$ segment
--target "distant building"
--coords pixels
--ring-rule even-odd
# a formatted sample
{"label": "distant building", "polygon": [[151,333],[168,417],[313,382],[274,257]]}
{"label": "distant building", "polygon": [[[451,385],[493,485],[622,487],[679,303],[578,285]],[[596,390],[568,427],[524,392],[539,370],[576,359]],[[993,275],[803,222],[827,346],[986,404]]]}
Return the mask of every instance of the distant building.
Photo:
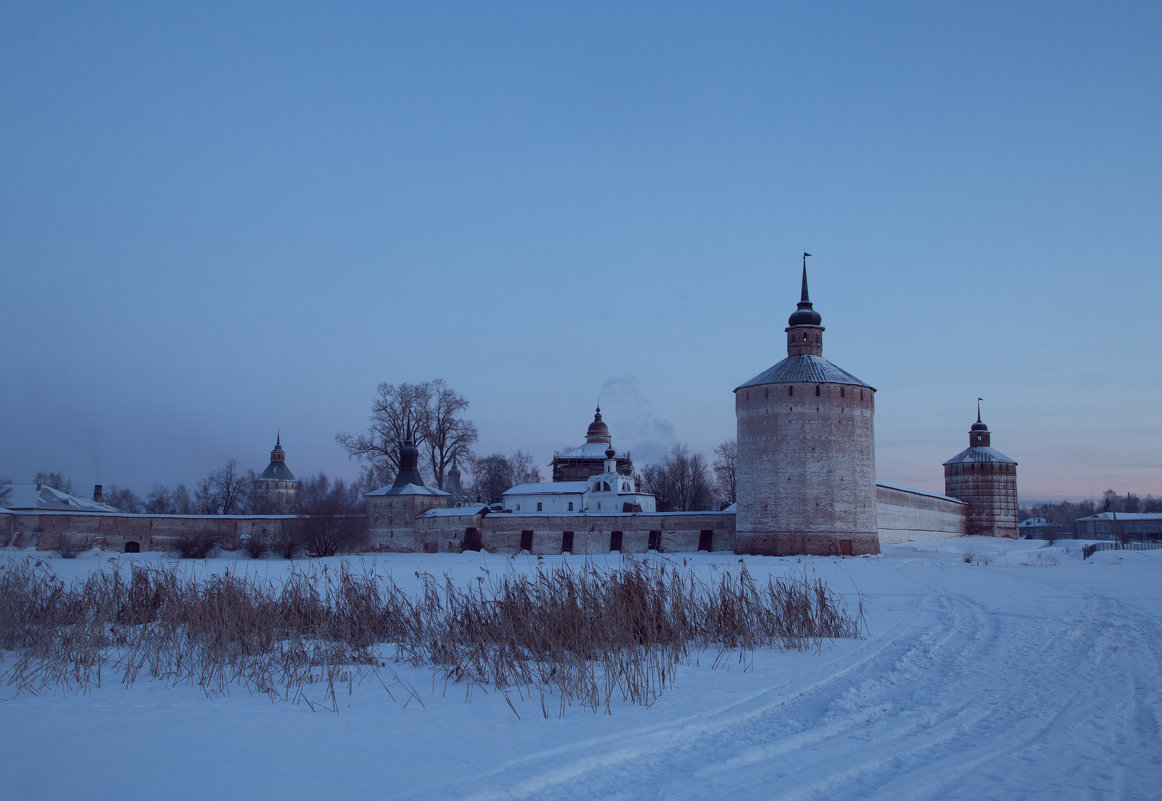
{"label": "distant building", "polygon": [[2,504],[3,508],[11,511],[68,512],[119,512],[116,508],[103,502],[103,485],[94,485],[94,499],[85,499],[59,490],[42,483],[17,483],[3,486],[9,489],[7,497]]}
{"label": "distant building", "polygon": [[580,513],[651,513],[656,512],[656,500],[652,494],[638,492],[633,477],[619,472],[616,452],[611,445],[605,449],[602,471],[583,480],[528,483],[516,485],[503,493],[503,507],[505,512],[536,512],[557,514]]}
{"label": "distant building", "polygon": [[1149,513],[1104,512],[1076,519],[1073,526],[1075,539],[1119,539],[1139,541],[1144,540],[1162,540],[1162,513]]}
{"label": "distant building", "polygon": [[[612,439],[608,426],[602,419],[600,406],[597,406],[593,422],[588,425],[585,443],[567,451],[556,453],[552,461],[552,482],[586,481],[592,476],[602,473],[605,468],[606,450],[611,447]],[[633,466],[629,452],[615,452],[617,472],[623,475],[633,475]]]}
{"label": "distant building", "polygon": [[969,447],[944,463],[945,473],[945,494],[967,502],[965,534],[972,535],[1018,538],[1017,517],[1018,507],[1016,473],[1018,463],[991,447],[991,435],[987,426],[981,420],[978,400],[978,420],[971,426]]}
{"label": "distant building", "polygon": [[255,481],[256,494],[270,512],[285,512],[294,508],[297,501],[300,484],[286,464],[286,454],[281,445],[281,432],[276,434],[276,445],[270,453],[270,463]]}
{"label": "distant building", "polygon": [[462,506],[474,503],[474,497],[462,485],[462,474],[455,461],[444,480],[444,485],[443,489],[449,494],[449,505],[455,507]]}

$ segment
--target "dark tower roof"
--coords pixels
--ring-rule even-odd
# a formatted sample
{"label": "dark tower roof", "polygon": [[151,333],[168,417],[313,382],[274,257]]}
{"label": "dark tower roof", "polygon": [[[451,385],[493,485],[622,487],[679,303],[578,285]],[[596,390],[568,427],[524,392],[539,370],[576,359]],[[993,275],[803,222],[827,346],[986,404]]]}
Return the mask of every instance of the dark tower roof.
{"label": "dark tower roof", "polygon": [[418,467],[419,457],[419,450],[413,442],[405,441],[399,451],[399,470],[392,485],[392,489],[399,489],[409,484],[421,487],[425,486],[423,479]]}
{"label": "dark tower roof", "polygon": [[586,436],[586,441],[590,443],[611,443],[611,436],[608,426],[603,422],[600,407],[598,404],[593,422],[589,424]]}
{"label": "dark tower roof", "polygon": [[978,400],[978,417],[976,422],[971,426],[969,434],[969,447],[944,463],[946,465],[966,463],[982,463],[989,462],[1018,464],[1013,460],[991,447],[991,434],[986,424],[982,422],[980,415],[979,398]]}

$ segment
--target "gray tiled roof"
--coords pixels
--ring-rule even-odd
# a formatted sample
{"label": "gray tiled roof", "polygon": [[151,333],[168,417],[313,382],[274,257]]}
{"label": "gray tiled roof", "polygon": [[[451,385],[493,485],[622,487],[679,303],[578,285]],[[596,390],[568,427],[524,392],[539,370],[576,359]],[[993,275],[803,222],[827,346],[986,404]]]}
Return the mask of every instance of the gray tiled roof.
{"label": "gray tiled roof", "polygon": [[789,356],[767,370],[736,388],[741,389],[746,387],[773,384],[800,383],[825,383],[853,385],[867,387],[874,390],[871,386],[819,356],[803,354]]}
{"label": "gray tiled roof", "polygon": [[291,482],[296,481],[292,473],[284,462],[276,462],[272,461],[266,468],[259,477],[259,480],[272,481],[284,481]]}
{"label": "gray tiled roof", "polygon": [[966,449],[944,463],[946,465],[961,463],[978,463],[989,462],[1018,464],[1016,462],[993,448],[985,446],[974,446]]}

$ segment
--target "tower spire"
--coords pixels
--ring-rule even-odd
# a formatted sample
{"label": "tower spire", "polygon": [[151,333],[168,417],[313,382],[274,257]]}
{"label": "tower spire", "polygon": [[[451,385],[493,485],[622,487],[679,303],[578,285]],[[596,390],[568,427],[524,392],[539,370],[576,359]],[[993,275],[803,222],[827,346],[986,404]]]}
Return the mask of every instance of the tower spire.
{"label": "tower spire", "polygon": [[803,303],[810,303],[809,299],[807,275],[806,270],[806,258],[811,256],[812,254],[805,252],[803,253],[802,268],[802,278],[801,301]]}
{"label": "tower spire", "polygon": [[982,423],[981,414],[981,406],[982,398],[978,397],[977,399],[978,407],[978,416],[977,423]]}

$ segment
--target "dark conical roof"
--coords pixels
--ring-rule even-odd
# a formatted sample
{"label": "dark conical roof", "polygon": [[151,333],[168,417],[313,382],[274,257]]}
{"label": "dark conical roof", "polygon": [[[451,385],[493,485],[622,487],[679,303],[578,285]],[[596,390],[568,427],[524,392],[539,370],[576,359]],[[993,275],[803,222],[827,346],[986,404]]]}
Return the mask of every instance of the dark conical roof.
{"label": "dark conical roof", "polygon": [[399,451],[399,470],[392,485],[393,489],[401,488],[410,484],[420,487],[425,486],[423,479],[418,467],[419,459],[419,450],[412,441],[405,441]]}
{"label": "dark conical roof", "polygon": [[788,326],[799,326],[803,325],[816,326],[821,325],[821,315],[814,310],[809,298],[805,259],[808,254],[804,254],[802,278],[801,299],[797,306],[797,310],[791,314],[788,320]]}

